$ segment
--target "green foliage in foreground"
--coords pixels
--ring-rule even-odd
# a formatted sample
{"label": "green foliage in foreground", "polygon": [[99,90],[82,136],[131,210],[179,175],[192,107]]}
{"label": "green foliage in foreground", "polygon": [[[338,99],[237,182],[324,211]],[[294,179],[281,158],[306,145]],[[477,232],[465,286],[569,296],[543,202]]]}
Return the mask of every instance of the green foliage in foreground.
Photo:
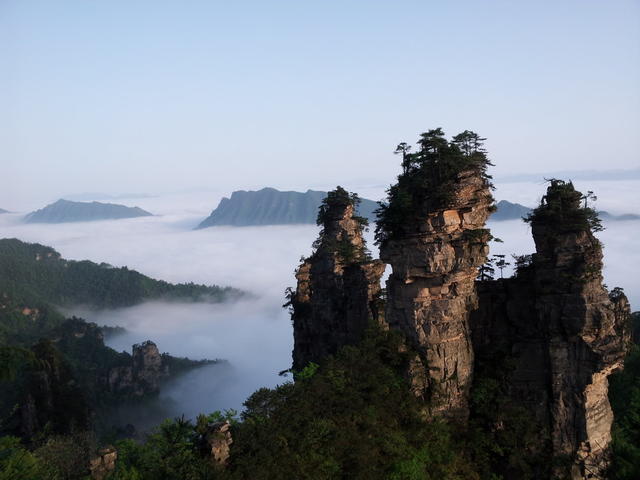
{"label": "green foliage in foreground", "polygon": [[[635,345],[626,358],[624,370],[610,377],[610,385],[609,396],[614,413],[613,440],[613,460],[610,475],[613,480],[637,480],[640,476],[640,345]],[[637,311],[635,315],[637,319]]]}
{"label": "green foliage in foreground", "polygon": [[423,420],[419,403],[410,392],[406,381],[398,373],[408,359],[398,352],[398,340],[390,333],[376,332],[370,334],[359,346],[341,348],[339,353],[321,366],[305,369],[295,383],[286,383],[273,390],[261,388],[247,400],[243,420],[234,433],[231,468],[234,478],[269,479],[328,479],[339,478],[362,479],[469,479],[477,478],[459,446],[451,429],[440,422],[427,423]]}
{"label": "green foliage in foreground", "polygon": [[[284,384],[274,389],[260,389],[248,399],[240,421],[235,420],[235,412],[199,417],[195,423],[182,418],[164,422],[141,443],[128,439],[115,442],[119,457],[116,470],[108,478],[112,480],[234,480],[323,479],[460,480],[515,478],[542,478],[535,472],[545,460],[525,455],[535,437],[525,411],[510,412],[500,401],[501,376],[510,368],[496,369],[487,364],[493,375],[483,374],[475,386],[472,401],[476,414],[468,432],[460,432],[450,425],[425,420],[421,404],[412,395],[405,380],[398,374],[406,365],[408,354],[399,353],[397,338],[391,333],[374,330],[357,346],[345,347],[321,366],[312,364],[296,374],[296,382]],[[0,479],[86,479],[82,461],[86,460],[88,443],[69,436],[51,436],[28,450],[12,437],[0,438]],[[611,398],[616,417],[611,478],[617,480],[638,479],[640,457],[640,346],[630,352],[625,371],[612,377]],[[233,441],[228,467],[222,468],[210,461],[205,440],[208,425],[222,420],[232,421]],[[484,423],[496,423],[491,409],[498,410],[508,429],[487,433]],[[487,417],[476,416],[481,409]],[[503,462],[499,469],[496,462]]]}
{"label": "green foliage in foreground", "polygon": [[298,374],[296,383],[286,383],[274,389],[260,389],[247,400],[241,422],[235,422],[233,429],[233,444],[228,467],[224,470],[211,464],[202,445],[203,425],[222,418],[220,414],[199,418],[195,425],[182,419],[165,422],[141,445],[129,439],[115,443],[119,453],[118,471],[110,478],[119,480],[196,479],[349,479],[435,480],[478,479],[452,427],[439,422],[424,422],[419,403],[410,392],[406,381],[398,373],[406,361],[405,355],[398,353],[398,342],[392,334],[377,331],[368,336],[360,346],[344,348],[320,367],[312,365]]}

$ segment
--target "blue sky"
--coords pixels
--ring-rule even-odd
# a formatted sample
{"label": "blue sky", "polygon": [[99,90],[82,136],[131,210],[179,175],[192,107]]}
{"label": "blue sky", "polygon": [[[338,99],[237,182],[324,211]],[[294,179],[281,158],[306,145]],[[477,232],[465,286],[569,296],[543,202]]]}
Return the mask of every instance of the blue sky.
{"label": "blue sky", "polygon": [[0,5],[0,135],[0,207],[10,208],[11,199],[36,192],[52,196],[84,191],[155,192],[194,188],[242,188],[266,186],[297,188],[339,184],[390,183],[399,169],[392,151],[399,141],[412,142],[421,131],[441,125],[450,135],[469,128],[485,136],[497,174],[583,169],[637,168],[640,164],[640,1],[578,1],[324,2],[106,1],[57,1],[1,0]]}

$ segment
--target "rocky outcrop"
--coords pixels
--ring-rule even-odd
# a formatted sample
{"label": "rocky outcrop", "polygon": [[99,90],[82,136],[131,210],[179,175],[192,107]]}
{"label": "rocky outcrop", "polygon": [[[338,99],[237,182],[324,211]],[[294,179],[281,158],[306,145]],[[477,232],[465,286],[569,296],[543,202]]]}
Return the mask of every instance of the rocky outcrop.
{"label": "rocky outcrop", "polygon": [[297,285],[296,290],[290,292],[290,302],[294,331],[293,369],[300,370],[310,362],[316,362],[336,352],[341,346],[358,342],[371,321],[381,321],[382,312],[379,306],[380,280],[385,268],[383,262],[371,260],[367,254],[365,242],[362,236],[363,220],[355,215],[356,197],[351,196],[341,187],[330,193],[320,209],[319,222],[323,228],[315,245],[315,252],[304,260],[296,272]]}
{"label": "rocky outcrop", "polygon": [[138,397],[151,394],[157,394],[160,389],[160,383],[169,376],[169,367],[163,362],[163,358],[154,342],[147,341],[140,344],[133,345],[132,352],[132,361],[131,365],[120,366],[112,368],[109,372],[108,377],[109,389],[114,392],[122,394],[128,394]]}
{"label": "rocky outcrop", "polygon": [[102,448],[98,451],[96,456],[91,459],[89,464],[89,468],[91,479],[96,480],[102,480],[108,477],[109,474],[115,470],[117,458],[117,450],[111,446]]}
{"label": "rocky outcrop", "polygon": [[313,254],[296,271],[297,287],[290,295],[294,326],[294,370],[335,352],[340,346],[358,341],[371,318],[403,334],[405,350],[413,352],[406,372],[415,395],[424,399],[428,415],[445,417],[484,435],[487,443],[496,447],[489,454],[492,472],[511,479],[526,478],[586,480],[604,477],[608,466],[613,416],[608,397],[608,376],[621,367],[631,336],[629,303],[620,288],[608,293],[602,281],[602,246],[593,233],[602,229],[596,211],[587,206],[590,196],[576,191],[572,184],[553,179],[540,205],[529,216],[537,253],[516,259],[517,275],[508,279],[477,281],[478,267],[486,261],[491,234],[483,226],[494,208],[484,152],[478,135],[465,131],[448,143],[439,129],[422,134],[420,151],[410,155],[404,143],[396,151],[403,154],[403,172],[389,191],[389,202],[381,206],[377,233],[382,261],[391,265],[384,316],[377,302],[382,265],[358,254],[355,261],[350,257],[364,249],[360,227],[348,202],[325,201],[318,217],[324,227]]}
{"label": "rocky outcrop", "polygon": [[[621,367],[630,333],[628,329],[629,306],[623,294],[618,291],[610,298],[602,283],[602,249],[585,218],[581,220],[570,212],[580,210],[580,195],[572,188],[564,190],[569,198],[555,199],[557,192],[552,184],[540,209],[535,211],[531,221],[536,250],[529,265],[522,265],[514,279],[479,282],[480,307],[471,317],[474,347],[480,363],[494,358],[506,358],[511,370],[505,373],[504,384],[509,403],[523,405],[537,424],[540,432],[538,444],[554,460],[541,467],[549,468],[552,463],[557,466],[539,476],[575,479],[601,478],[607,466],[613,416],[608,399],[608,375]],[[549,214],[550,209],[559,206],[561,213]]]}
{"label": "rocky outcrop", "polygon": [[381,247],[381,259],[392,266],[393,271],[387,282],[387,297],[386,320],[390,326],[403,332],[410,346],[419,352],[410,371],[415,393],[428,401],[433,413],[464,418],[468,412],[468,395],[472,380],[473,366],[473,353],[468,322],[469,312],[478,306],[474,283],[477,273],[477,267],[485,261],[488,251],[487,242],[489,237],[484,225],[491,211],[493,200],[488,182],[478,171],[467,170],[459,173],[452,185],[452,200],[440,208],[432,208],[426,202],[418,216],[419,221],[405,228],[403,235],[386,240]]}
{"label": "rocky outcrop", "polygon": [[204,439],[206,446],[206,454],[210,456],[214,463],[223,466],[227,464],[230,454],[231,445],[233,444],[233,440],[231,432],[231,425],[229,421],[223,421],[221,422],[216,422],[208,426]]}
{"label": "rocky outcrop", "polygon": [[[78,360],[84,362],[85,369],[90,363],[94,364],[94,372],[91,376],[95,384],[92,388],[103,389],[121,395],[137,397],[159,393],[160,383],[170,375],[169,363],[172,357],[161,355],[155,343],[148,341],[132,346],[132,356],[123,352],[117,354],[104,345],[104,335],[102,329],[94,323],[88,322],[76,317],[72,317],[64,322],[53,334],[52,340],[60,351],[72,355],[78,356]],[[105,364],[104,357],[109,358],[109,362]]]}

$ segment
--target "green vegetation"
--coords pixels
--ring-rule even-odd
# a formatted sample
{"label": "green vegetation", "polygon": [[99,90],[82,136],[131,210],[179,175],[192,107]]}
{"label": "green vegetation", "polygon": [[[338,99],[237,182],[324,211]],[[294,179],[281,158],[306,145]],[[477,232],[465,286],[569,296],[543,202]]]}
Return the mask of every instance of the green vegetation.
{"label": "green vegetation", "polygon": [[[366,262],[371,260],[371,256],[366,246],[358,247],[351,242],[350,238],[344,235],[338,240],[331,238],[327,238],[326,232],[328,228],[332,228],[332,223],[340,221],[345,210],[350,206],[353,210],[352,218],[358,223],[360,230],[367,230],[369,222],[367,218],[355,214],[361,201],[357,194],[348,192],[344,188],[337,186],[335,190],[328,192],[326,197],[323,199],[319,208],[316,222],[318,226],[322,227],[316,240],[313,245],[314,251],[323,246],[326,251],[337,254],[344,263]],[[337,217],[332,217],[332,215],[340,215]]]}
{"label": "green vegetation", "polygon": [[[125,268],[115,269],[106,264],[66,261],[53,249],[37,244],[29,244],[13,239],[2,239],[0,243],[0,433],[18,436],[28,441],[32,450],[41,446],[54,436],[81,435],[100,425],[107,429],[111,427],[105,414],[125,402],[139,402],[152,392],[142,385],[138,388],[133,372],[133,360],[130,354],[113,350],[104,344],[102,329],[77,317],[65,318],[53,305],[77,303],[99,307],[122,306],[137,303],[149,298],[204,299],[221,301],[239,294],[236,290],[189,284],[175,285],[155,280]],[[162,365],[173,375],[209,362],[177,358],[162,354]]]}
{"label": "green vegetation", "polygon": [[411,393],[400,372],[407,361],[407,355],[399,353],[398,339],[392,334],[373,329],[360,345],[345,348],[321,366],[310,365],[296,375],[296,383],[286,383],[274,389],[260,389],[245,402],[246,409],[233,427],[233,445],[228,467],[225,471],[215,470],[201,449],[203,426],[222,417],[199,418],[195,425],[180,419],[163,423],[143,445],[128,440],[115,444],[123,456],[114,479],[202,479],[211,478],[265,480],[314,479],[350,479],[445,480],[478,478],[458,442],[459,438],[451,428],[440,422],[425,423],[419,403]]}
{"label": "green vegetation", "polygon": [[411,233],[406,231],[407,226],[416,225],[425,211],[433,211],[445,208],[453,202],[454,186],[463,172],[468,171],[480,172],[482,178],[490,184],[491,177],[487,174],[487,169],[491,164],[483,147],[484,138],[473,132],[467,130],[448,140],[440,127],[423,133],[418,141],[419,148],[415,153],[410,153],[411,147],[405,143],[399,144],[394,153],[402,155],[402,172],[398,177],[398,182],[387,190],[388,202],[381,202],[377,212],[379,220],[376,229],[376,240],[379,245],[387,240]]}
{"label": "green vegetation", "polygon": [[510,400],[509,390],[511,386],[510,375],[515,365],[509,353],[495,349],[489,356],[484,352],[477,352],[474,383],[471,393],[471,416],[467,442],[476,468],[483,479],[516,478],[522,480],[536,480],[540,478],[548,478],[551,447],[540,440],[546,436],[540,430],[541,426],[526,407]]}
{"label": "green vegetation", "polygon": [[597,197],[590,191],[584,194],[576,190],[571,182],[555,179],[550,179],[546,195],[542,199],[540,205],[524,218],[525,222],[529,223],[533,226],[543,226],[548,230],[547,235],[552,236],[558,234],[583,231],[597,232],[604,229],[596,211],[589,206],[589,202],[595,201]]}
{"label": "green vegetation", "polygon": [[[141,442],[128,439],[115,440],[118,457],[117,468],[108,478],[112,480],[172,480],[311,479],[472,480],[529,479],[546,478],[552,465],[549,445],[540,444],[538,425],[526,408],[507,402],[508,378],[512,368],[508,355],[481,358],[471,397],[472,413],[469,428],[460,432],[454,424],[425,420],[424,405],[412,395],[402,374],[412,354],[401,348],[397,334],[372,327],[360,345],[344,347],[321,365],[311,364],[295,375],[295,383],[287,382],[273,389],[259,389],[245,403],[246,409],[238,419],[235,412],[202,415],[194,422],[179,418],[163,422]],[[27,478],[56,479],[60,478],[79,479],[81,462],[95,449],[90,436],[73,434],[47,436],[29,448],[10,436],[0,439],[0,478]],[[637,479],[640,454],[640,350],[636,346],[629,357],[625,371],[612,378],[611,397],[616,416],[612,478],[618,480]],[[232,422],[233,445],[227,467],[223,468],[212,462],[206,440],[209,426],[224,420]]]}
{"label": "green vegetation", "polygon": [[174,284],[150,278],[126,267],[116,268],[106,264],[98,264],[88,261],[76,261],[64,260],[54,249],[38,244],[28,244],[15,239],[0,239],[0,303],[3,298],[30,306],[40,303],[59,305],[90,305],[97,308],[109,308],[129,306],[151,299],[163,299],[189,301],[207,301],[220,302],[238,295],[239,291],[227,287],[209,286],[190,284]]}
{"label": "green vegetation", "polygon": [[[640,345],[635,343],[630,350],[625,361],[624,370],[615,374],[610,377],[610,383],[609,396],[614,414],[613,439],[613,457],[610,475],[613,480],[637,480],[640,476]],[[635,312],[632,316],[632,327],[634,331],[640,330],[640,312]]]}

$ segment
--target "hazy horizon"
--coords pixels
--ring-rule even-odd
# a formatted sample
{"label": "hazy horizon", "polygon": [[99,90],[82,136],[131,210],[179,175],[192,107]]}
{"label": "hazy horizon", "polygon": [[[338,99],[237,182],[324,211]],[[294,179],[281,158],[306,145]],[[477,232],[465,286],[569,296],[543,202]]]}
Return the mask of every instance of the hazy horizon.
{"label": "hazy horizon", "polygon": [[[309,254],[318,232],[316,225],[236,227],[214,227],[193,231],[217,198],[207,192],[134,199],[143,207],[161,215],[131,219],[57,224],[23,224],[19,214],[0,214],[0,232],[2,237],[15,237],[28,242],[37,242],[54,247],[64,258],[78,260],[86,259],[134,269],[152,277],[172,282],[190,282],[233,286],[250,292],[255,296],[230,304],[195,304],[147,302],[133,307],[97,312],[79,308],[65,310],[101,324],[126,326],[128,334],[108,339],[109,346],[130,352],[131,344],[150,339],[157,343],[160,350],[175,355],[196,358],[225,358],[228,364],[200,368],[171,382],[161,393],[162,404],[156,413],[147,413],[144,421],[137,410],[129,413],[150,425],[157,423],[162,415],[171,416],[228,408],[239,408],[248,395],[260,387],[273,386],[284,381],[277,373],[290,367],[293,336],[290,317],[283,307],[285,288],[295,285],[294,271],[301,256]],[[604,245],[604,279],[610,289],[618,285],[624,288],[635,311],[640,304],[640,283],[634,270],[640,262],[640,253],[635,247],[640,227],[640,220],[605,222],[605,230],[596,234]],[[640,213],[639,181],[605,181],[601,182],[576,182],[577,188],[594,190],[599,194],[598,206],[616,213],[623,208]],[[534,250],[530,227],[518,219],[487,224],[494,235],[505,243],[490,243],[491,254],[527,254]],[[495,195],[530,204],[545,192],[545,186],[534,181],[499,185]],[[370,197],[382,194],[384,188],[375,187],[359,192]],[[377,253],[371,229],[365,236],[375,257]]]}

